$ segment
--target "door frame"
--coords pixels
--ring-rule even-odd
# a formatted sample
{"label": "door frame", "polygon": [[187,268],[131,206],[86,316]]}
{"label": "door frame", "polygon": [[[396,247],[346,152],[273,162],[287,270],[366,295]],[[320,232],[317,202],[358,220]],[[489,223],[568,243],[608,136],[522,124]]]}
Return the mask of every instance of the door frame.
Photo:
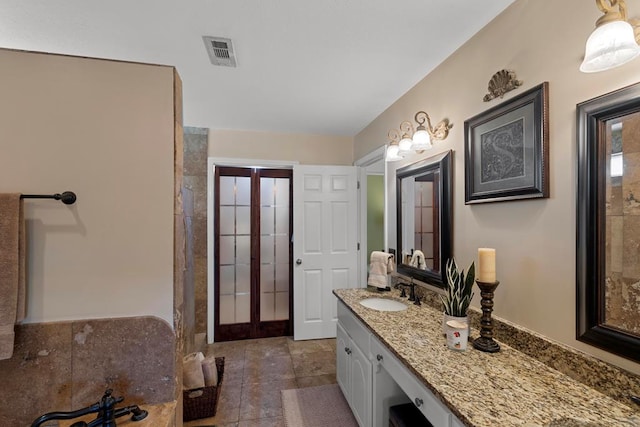
{"label": "door frame", "polygon": [[385,160],[387,145],[383,145],[355,161],[354,165],[359,167],[358,174],[358,179],[360,184],[359,189],[358,205],[359,231],[358,241],[360,245],[360,250],[358,254],[358,282],[361,287],[366,287],[369,262],[367,251],[367,171],[367,167],[372,165],[381,160],[384,162],[384,218],[383,235],[385,250],[388,248],[388,193],[387,182],[388,168]]}
{"label": "door frame", "polygon": [[213,235],[214,231],[214,190],[215,166],[222,166],[253,168],[274,168],[287,169],[299,164],[297,161],[282,161],[236,158],[208,157],[207,162],[207,343],[211,344],[215,342],[214,329],[214,312],[215,302],[214,279],[214,258],[215,254],[214,249]]}

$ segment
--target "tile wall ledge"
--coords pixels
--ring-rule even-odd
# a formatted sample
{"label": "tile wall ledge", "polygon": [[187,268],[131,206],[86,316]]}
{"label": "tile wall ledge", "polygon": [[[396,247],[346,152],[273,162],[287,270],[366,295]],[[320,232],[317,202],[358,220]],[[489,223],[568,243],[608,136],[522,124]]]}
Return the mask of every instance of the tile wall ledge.
{"label": "tile wall ledge", "polygon": [[209,131],[209,128],[195,127],[188,126],[184,126],[184,129],[185,133],[191,134],[208,135]]}
{"label": "tile wall ledge", "polygon": [[112,388],[115,396],[122,396],[126,405],[157,404],[176,400],[177,368],[174,355],[176,338],[173,330],[165,320],[154,316],[140,316],[23,324],[16,326],[16,346],[12,358],[0,361],[0,375],[4,379],[0,392],[0,426],[26,425],[44,413],[55,411],[69,411],[85,407],[96,402],[107,388]]}

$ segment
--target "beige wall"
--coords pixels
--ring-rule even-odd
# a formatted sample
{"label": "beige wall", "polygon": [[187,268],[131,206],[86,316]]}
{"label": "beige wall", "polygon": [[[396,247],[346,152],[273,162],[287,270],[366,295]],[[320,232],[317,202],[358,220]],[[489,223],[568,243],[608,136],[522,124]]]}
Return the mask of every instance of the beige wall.
{"label": "beige wall", "polygon": [[210,130],[209,137],[209,156],[220,158],[247,158],[265,160],[296,161],[302,164],[318,164],[349,165],[353,164],[353,137],[316,135],[234,130]]}
{"label": "beige wall", "polygon": [[[410,162],[450,149],[454,149],[454,253],[459,263],[467,265],[477,257],[477,247],[494,247],[497,251],[497,276],[501,283],[496,292],[494,314],[640,374],[640,365],[575,341],[576,133],[576,104],[594,97],[637,82],[640,74],[640,59],[617,69],[595,74],[582,74],[578,69],[583,55],[585,42],[600,14],[593,1],[577,0],[520,0],[515,3],[376,119],[355,137],[355,158],[359,158],[384,143],[388,130],[411,118],[419,110],[426,110],[436,122],[447,116],[454,125],[447,140],[436,144],[430,153],[414,157]],[[550,84],[550,199],[519,201],[468,206],[464,205],[464,121],[500,102],[483,103],[482,99],[491,75],[502,68],[513,69],[525,85],[505,96],[505,100],[547,80]],[[630,17],[640,16],[640,3],[628,2]],[[394,165],[389,172],[388,185],[393,186]],[[395,243],[395,229],[390,227],[389,241]],[[394,204],[395,190],[391,188],[389,202]],[[395,221],[394,209],[388,208],[391,221]],[[477,295],[474,305],[479,306]]]}
{"label": "beige wall", "polygon": [[157,66],[5,50],[0,50],[0,67],[3,77],[0,82],[0,192],[50,194],[70,190],[77,193],[78,201],[70,207],[53,200],[30,200],[25,202],[28,237],[28,323],[73,319],[150,315],[158,316],[173,325],[173,170],[174,156],[173,67]]}

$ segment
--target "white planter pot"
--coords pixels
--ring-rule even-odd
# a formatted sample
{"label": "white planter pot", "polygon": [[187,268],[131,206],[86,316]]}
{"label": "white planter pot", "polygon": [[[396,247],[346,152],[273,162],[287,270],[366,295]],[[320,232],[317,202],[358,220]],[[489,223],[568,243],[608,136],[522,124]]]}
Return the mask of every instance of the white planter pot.
{"label": "white planter pot", "polygon": [[469,326],[467,322],[463,322],[458,320],[450,320],[446,322],[447,328],[448,329],[446,335],[447,343],[447,347],[452,350],[457,351],[465,351],[467,347],[469,335]]}
{"label": "white planter pot", "polygon": [[461,317],[446,315],[448,314],[443,313],[442,330],[443,336],[447,337],[446,336],[447,331],[448,327],[447,328],[446,322],[453,320],[459,321],[467,324],[468,325],[468,329],[469,335],[470,337],[470,326],[468,318],[468,316]]}

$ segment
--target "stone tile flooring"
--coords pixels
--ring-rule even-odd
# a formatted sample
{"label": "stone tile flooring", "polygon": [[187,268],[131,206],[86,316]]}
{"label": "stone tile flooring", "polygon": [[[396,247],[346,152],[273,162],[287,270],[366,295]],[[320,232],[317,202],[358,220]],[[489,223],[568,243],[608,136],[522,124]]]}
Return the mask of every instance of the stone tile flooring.
{"label": "stone tile flooring", "polygon": [[185,427],[211,426],[222,427],[284,427],[281,403],[281,390],[336,383],[336,358],[335,339],[295,341],[290,337],[271,338],[217,343],[207,346],[206,355],[225,356],[224,377],[220,399],[215,417],[184,422]]}

